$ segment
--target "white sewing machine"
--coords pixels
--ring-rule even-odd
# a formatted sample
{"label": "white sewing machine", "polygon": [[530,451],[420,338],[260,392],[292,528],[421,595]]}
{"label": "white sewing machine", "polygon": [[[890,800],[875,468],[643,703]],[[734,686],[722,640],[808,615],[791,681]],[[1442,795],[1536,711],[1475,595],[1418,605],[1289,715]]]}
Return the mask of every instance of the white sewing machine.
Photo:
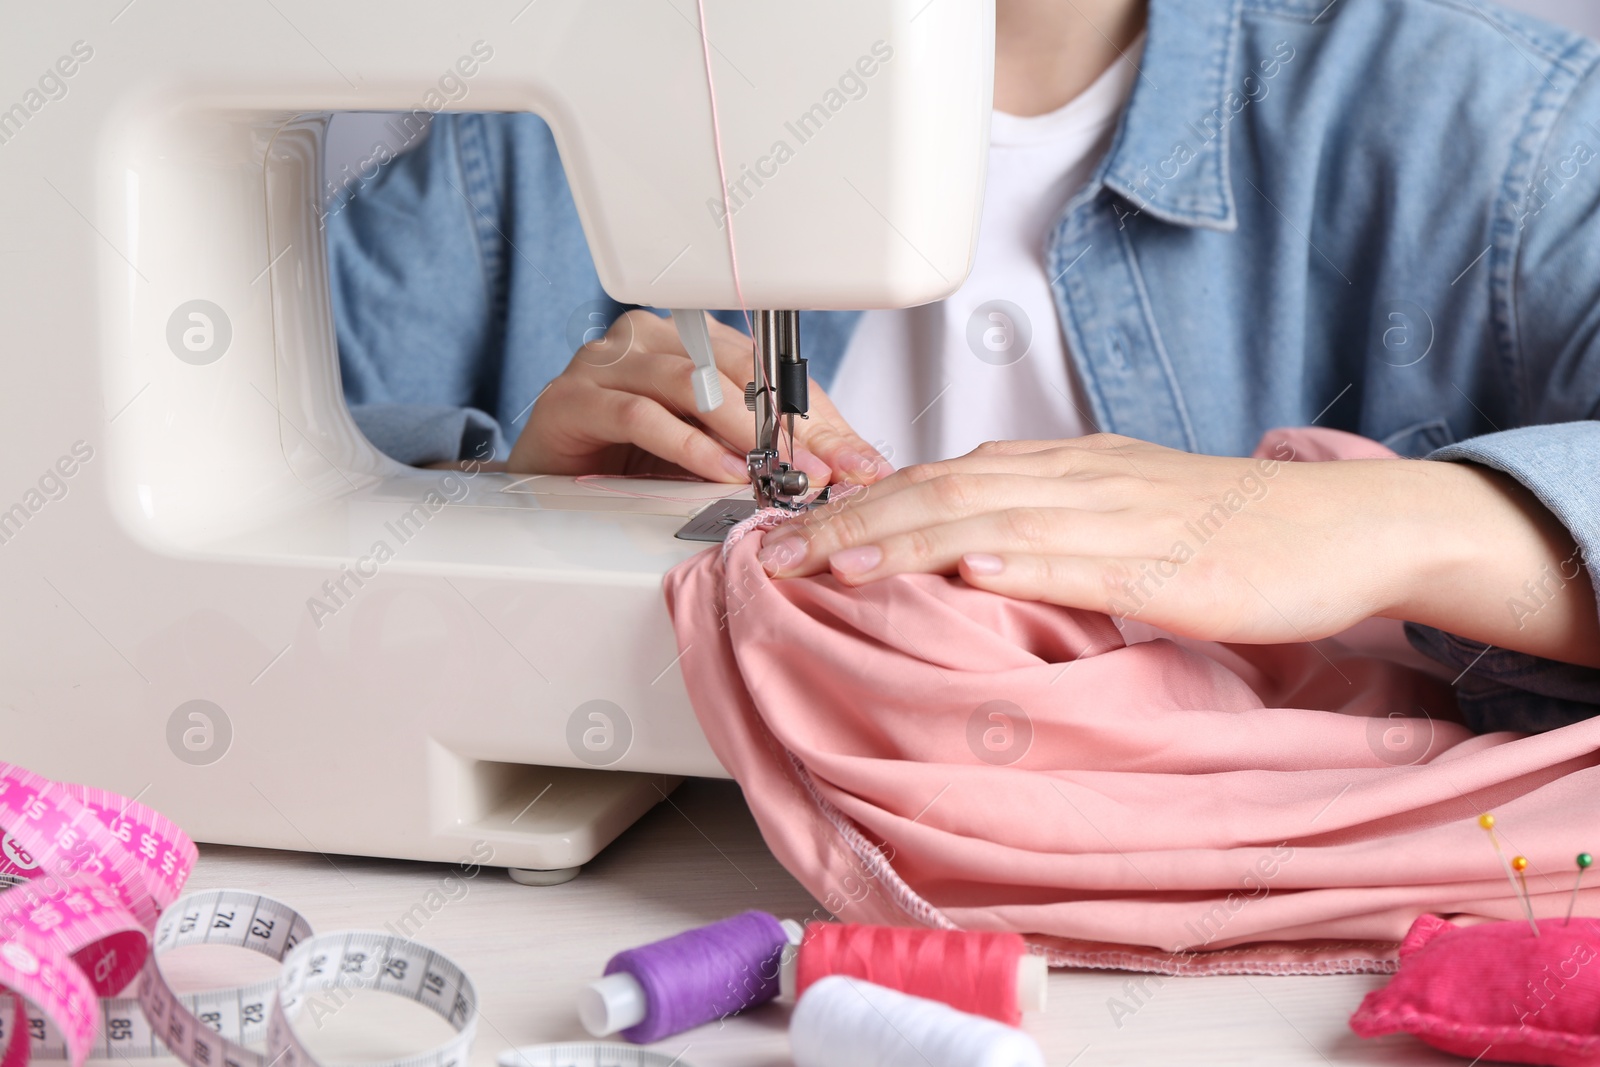
{"label": "white sewing machine", "polygon": [[[493,2],[107,0],[16,8],[0,46],[0,308],[0,759],[140,797],[203,841],[430,860],[475,856],[539,882],[567,878],[686,775],[723,775],[691,713],[659,587],[663,573],[701,547],[673,534],[713,493],[704,485],[651,486],[648,500],[573,481],[408,469],[377,452],[354,427],[341,393],[319,209],[322,137],[332,111],[532,110],[552,125],[604,288],[619,301],[669,308],[737,308],[726,236],[710,206],[721,200],[696,0],[500,0]],[[976,243],[992,85],[993,0],[704,0],[728,178],[759,166],[768,180],[738,203],[734,221],[742,292],[755,309],[899,307],[943,298],[965,279]],[[761,165],[781,139],[790,157]]]}

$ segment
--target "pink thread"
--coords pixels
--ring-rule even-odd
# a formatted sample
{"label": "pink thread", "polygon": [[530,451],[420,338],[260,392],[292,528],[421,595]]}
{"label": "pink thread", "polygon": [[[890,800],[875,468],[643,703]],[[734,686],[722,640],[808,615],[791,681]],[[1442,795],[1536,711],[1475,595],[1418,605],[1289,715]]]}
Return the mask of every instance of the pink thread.
{"label": "pink thread", "polygon": [[575,484],[601,491],[632,498],[694,503],[721,499],[730,495],[740,487],[733,483],[710,483],[698,478],[673,476],[657,476],[640,480],[694,482],[718,487],[720,491],[716,495],[707,497],[679,497],[639,492],[596,483],[593,479],[628,477],[608,474],[588,474],[577,476],[574,480]]}
{"label": "pink thread", "polygon": [[[726,563],[728,552],[747,535],[756,529],[767,530],[783,525],[796,518],[810,513],[806,510],[794,511],[783,508],[772,507],[758,510],[731,528],[724,539],[722,551],[722,562]],[[860,485],[842,486],[830,494],[828,503],[837,503],[867,487]]]}
{"label": "pink thread", "polygon": [[767,530],[786,523],[802,513],[774,507],[758,510],[731,528],[728,532],[722,546],[722,557],[725,564],[729,550],[752,531],[758,529]]}
{"label": "pink thread", "polygon": [[832,975],[845,975],[917,996],[945,1003],[962,1011],[991,1018],[1011,1026],[1019,1026],[1023,1016],[1018,994],[1018,962],[1028,949],[1021,935],[1009,932],[914,929],[909,927],[819,922],[808,923],[796,970],[796,995],[802,995],[815,982]]}
{"label": "pink thread", "polygon": [[703,58],[707,79],[714,147],[722,196],[732,276],[737,300],[744,315],[753,346],[754,342],[754,330],[742,291],[737,263],[733,226],[733,217],[720,135],[720,124],[715,91],[709,40],[707,31],[704,0],[697,0],[697,6]]}

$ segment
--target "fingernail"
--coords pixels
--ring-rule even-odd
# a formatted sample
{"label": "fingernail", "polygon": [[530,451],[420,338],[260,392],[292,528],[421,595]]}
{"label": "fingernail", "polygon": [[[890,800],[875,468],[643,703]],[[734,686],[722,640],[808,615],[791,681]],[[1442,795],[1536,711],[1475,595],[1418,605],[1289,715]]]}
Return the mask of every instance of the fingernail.
{"label": "fingernail", "polygon": [[846,449],[836,453],[835,463],[843,472],[853,474],[862,479],[869,479],[885,476],[893,472],[894,468],[881,456],[867,456],[853,450]]}
{"label": "fingernail", "polygon": [[723,467],[731,474],[741,480],[747,480],[750,476],[749,468],[747,462],[743,459],[724,452],[723,457]]}
{"label": "fingernail", "polygon": [[798,562],[804,556],[804,544],[792,537],[768,540],[758,553],[758,559],[769,574],[775,575],[780,571]]}
{"label": "fingernail", "polygon": [[823,478],[832,475],[832,469],[828,463],[815,454],[805,449],[797,449],[794,458],[795,466],[813,478]]}
{"label": "fingernail", "polygon": [[1003,560],[996,555],[981,553],[969,553],[962,557],[963,562],[971,573],[981,576],[990,576],[1000,574],[1004,568]]}
{"label": "fingernail", "polygon": [[835,453],[834,460],[834,466],[842,473],[862,477],[870,477],[874,468],[870,461],[859,453],[852,450],[842,450]]}
{"label": "fingernail", "polygon": [[829,564],[831,568],[847,575],[858,575],[871,571],[881,563],[883,556],[882,549],[873,545],[867,545],[842,550],[829,557]]}

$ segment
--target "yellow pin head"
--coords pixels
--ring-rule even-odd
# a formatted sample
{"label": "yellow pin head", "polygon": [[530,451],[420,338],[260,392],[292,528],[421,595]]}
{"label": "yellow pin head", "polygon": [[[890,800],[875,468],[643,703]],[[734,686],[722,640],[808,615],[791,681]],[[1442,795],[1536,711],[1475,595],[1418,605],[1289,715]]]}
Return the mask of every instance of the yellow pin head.
{"label": "yellow pin head", "polygon": [[1478,818],[1478,823],[1480,827],[1486,830],[1492,830],[1496,822],[1494,815],[1490,813],[1483,813]]}
{"label": "yellow pin head", "polygon": [[1528,866],[1528,861],[1526,857],[1519,855],[1513,858],[1511,862],[1512,868],[1519,873],[1525,871]]}

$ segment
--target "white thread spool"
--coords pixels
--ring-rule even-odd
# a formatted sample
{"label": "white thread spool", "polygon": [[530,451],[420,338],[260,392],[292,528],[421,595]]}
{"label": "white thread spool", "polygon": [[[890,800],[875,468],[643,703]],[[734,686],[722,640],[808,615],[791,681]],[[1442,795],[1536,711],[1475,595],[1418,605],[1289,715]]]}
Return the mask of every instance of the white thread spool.
{"label": "white thread spool", "polygon": [[1043,1053],[1030,1035],[992,1020],[958,1011],[949,1006],[845,976],[834,975],[819,980],[806,990],[793,1012],[789,1033],[795,1067],[1046,1067]]}

